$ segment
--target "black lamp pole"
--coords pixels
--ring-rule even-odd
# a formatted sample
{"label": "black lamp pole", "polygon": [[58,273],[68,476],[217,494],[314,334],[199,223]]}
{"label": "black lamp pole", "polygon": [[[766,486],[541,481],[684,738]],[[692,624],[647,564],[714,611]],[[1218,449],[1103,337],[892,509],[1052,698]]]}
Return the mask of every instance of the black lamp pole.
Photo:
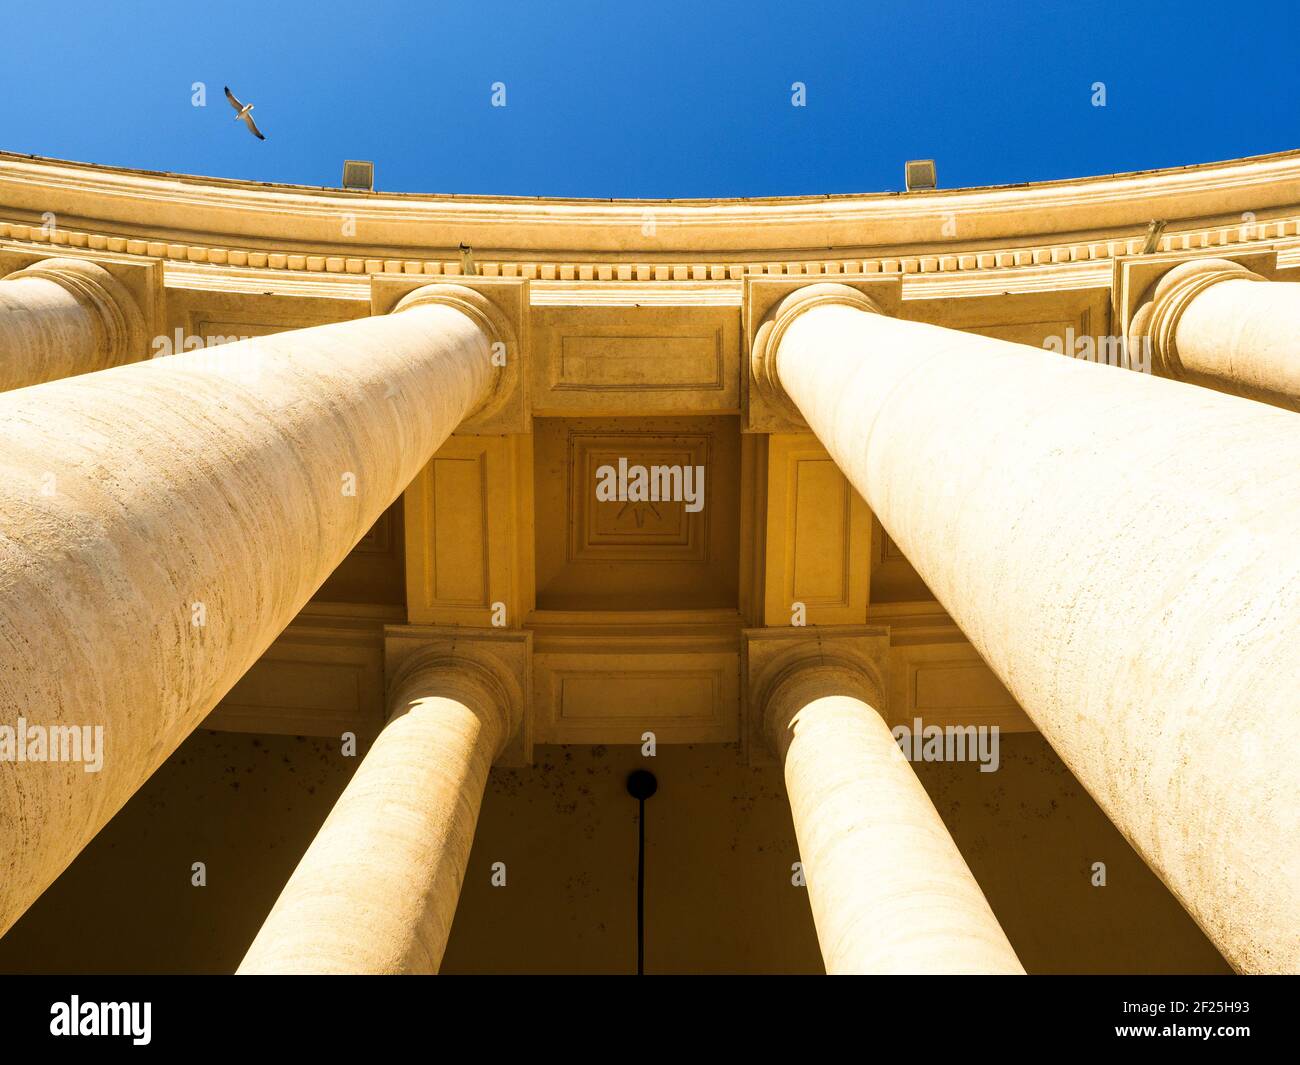
{"label": "black lamp pole", "polygon": [[628,793],[638,801],[638,829],[639,833],[637,879],[637,975],[644,975],[644,945],[645,939],[644,916],[645,862],[645,801],[657,792],[657,780],[654,774],[646,770],[635,770],[628,776],[626,785]]}

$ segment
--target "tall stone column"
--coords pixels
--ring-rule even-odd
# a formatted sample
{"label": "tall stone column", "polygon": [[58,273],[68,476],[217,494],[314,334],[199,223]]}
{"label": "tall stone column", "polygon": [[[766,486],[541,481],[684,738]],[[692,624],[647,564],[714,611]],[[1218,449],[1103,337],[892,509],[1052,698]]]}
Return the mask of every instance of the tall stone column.
{"label": "tall stone column", "polygon": [[1292,413],[1181,383],[1058,357],[1026,346],[884,316],[864,294],[845,286],[815,284],[786,297],[759,328],[752,350],[757,386],[791,400],[927,584],[1074,773],[1235,967],[1250,972],[1300,971],[1300,803],[1300,713],[1300,537],[1300,421]]}
{"label": "tall stone column", "polygon": [[239,974],[435,974],[439,969],[454,917],[490,767],[516,726],[509,696],[491,672],[473,663],[432,655],[418,656],[394,679],[389,720],[295,870],[239,968]]}
{"label": "tall stone column", "polygon": [[514,344],[510,328],[478,292],[437,284],[408,294],[393,314],[307,329],[144,362],[0,394],[0,726],[69,726],[89,742],[102,726],[102,768],[94,773],[74,762],[0,760],[0,932],[5,931],[250,667],[467,414],[488,402],[494,389],[493,343]]}
{"label": "tall stone column", "polygon": [[817,664],[797,670],[775,687],[766,703],[765,720],[771,744],[781,759],[817,934],[828,974],[1022,974],[1024,970],[983,894],[934,807],[876,707],[883,705],[883,692],[868,679],[835,665]]}
{"label": "tall stone column", "polygon": [[1300,283],[1271,282],[1236,263],[1220,259],[1196,259],[1173,268],[1156,284],[1148,301],[1134,317],[1129,336],[1149,341],[1157,374],[1300,411]]}
{"label": "tall stone column", "polygon": [[104,268],[90,261],[67,258],[50,258],[0,279],[0,392],[115,366],[147,355],[147,340],[144,316],[128,290]]}

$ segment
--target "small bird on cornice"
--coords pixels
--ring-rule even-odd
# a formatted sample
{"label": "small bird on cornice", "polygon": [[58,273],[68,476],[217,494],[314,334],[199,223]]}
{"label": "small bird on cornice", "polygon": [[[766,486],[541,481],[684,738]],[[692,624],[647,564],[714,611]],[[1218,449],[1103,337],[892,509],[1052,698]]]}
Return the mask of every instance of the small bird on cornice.
{"label": "small bird on cornice", "polygon": [[250,132],[260,140],[267,139],[259,130],[251,114],[255,104],[242,104],[226,85],[224,91],[226,97],[233,108],[237,111],[236,120],[243,120]]}
{"label": "small bird on cornice", "polygon": [[462,274],[466,276],[477,276],[477,271],[473,256],[473,248],[462,242],[458,245],[461,256],[461,260]]}

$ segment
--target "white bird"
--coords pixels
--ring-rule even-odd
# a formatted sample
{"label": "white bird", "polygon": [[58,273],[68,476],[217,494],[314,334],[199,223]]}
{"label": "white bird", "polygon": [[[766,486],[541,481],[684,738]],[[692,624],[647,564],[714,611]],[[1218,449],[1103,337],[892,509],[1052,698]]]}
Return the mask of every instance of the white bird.
{"label": "white bird", "polygon": [[242,119],[252,134],[260,140],[267,139],[259,130],[251,114],[255,104],[243,104],[238,100],[227,86],[224,90],[226,97],[233,108],[237,111],[236,120]]}

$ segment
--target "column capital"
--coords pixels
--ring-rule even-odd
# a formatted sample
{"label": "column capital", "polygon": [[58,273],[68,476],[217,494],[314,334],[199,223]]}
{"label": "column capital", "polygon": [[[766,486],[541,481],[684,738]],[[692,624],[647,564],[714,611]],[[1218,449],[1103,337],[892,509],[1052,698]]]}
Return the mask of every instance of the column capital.
{"label": "column capital", "polygon": [[531,633],[512,630],[422,626],[386,626],[385,631],[385,660],[390,720],[404,712],[403,697],[417,687],[461,701],[477,714],[492,716],[502,738],[494,756],[497,764],[517,766],[531,763]]}
{"label": "column capital", "polygon": [[1175,379],[1183,379],[1185,375],[1177,350],[1176,337],[1179,324],[1185,310],[1204,290],[1223,281],[1234,280],[1264,281],[1268,279],[1237,262],[1219,258],[1197,258],[1177,265],[1167,271],[1147,291],[1129,326],[1129,335],[1134,338],[1146,337],[1151,345],[1156,370],[1160,375]]}
{"label": "column capital", "polygon": [[746,279],[744,296],[749,368],[746,401],[746,429],[752,431],[807,431],[803,417],[788,396],[780,381],[777,362],[781,341],[789,326],[807,311],[826,306],[847,306],[870,313],[890,315],[896,312],[901,298],[901,280],[897,277],[867,276],[845,276],[838,280],[809,282],[763,277]]}
{"label": "column capital", "polygon": [[99,337],[99,349],[104,352],[103,369],[145,357],[148,347],[146,318],[135,298],[127,288],[104,267],[92,261],[65,257],[55,257],[41,260],[4,276],[5,281],[38,278],[54,282],[66,291],[91,314]]}
{"label": "column capital", "polygon": [[530,302],[528,280],[520,278],[456,276],[454,280],[430,282],[427,278],[378,276],[371,279],[371,312],[377,315],[406,311],[421,306],[439,305],[454,308],[475,323],[486,339],[491,360],[491,387],[483,400],[458,428],[457,432],[499,435],[529,431],[525,366]]}
{"label": "column capital", "polygon": [[793,715],[811,700],[834,695],[852,696],[875,708],[882,716],[887,712],[889,633],[885,626],[817,627],[746,630],[742,672],[746,685],[747,728],[745,737],[751,763],[759,764],[782,759],[789,739],[787,727]]}

